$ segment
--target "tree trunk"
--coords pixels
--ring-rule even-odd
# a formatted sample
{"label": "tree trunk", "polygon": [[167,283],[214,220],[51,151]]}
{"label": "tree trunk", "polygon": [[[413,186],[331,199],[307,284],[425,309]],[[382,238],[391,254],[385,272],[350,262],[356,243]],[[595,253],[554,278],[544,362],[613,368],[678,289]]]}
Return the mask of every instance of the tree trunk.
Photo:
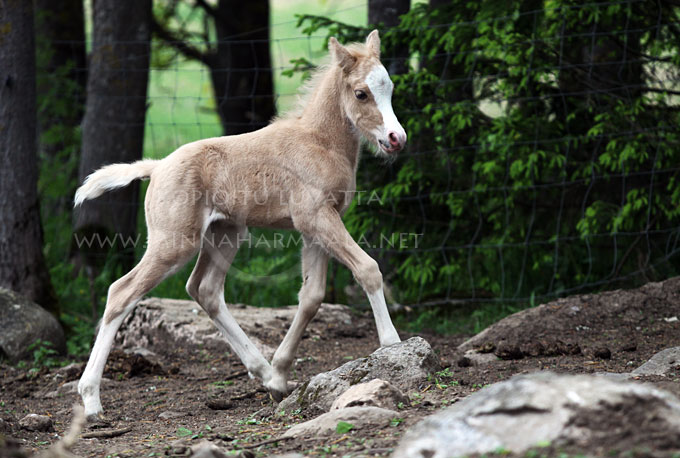
{"label": "tree trunk", "polygon": [[0,167],[0,285],[20,293],[56,313],[56,302],[42,252],[42,231],[37,190],[36,121],[36,91],[33,5],[31,1],[14,0],[0,3],[0,133],[0,153],[2,160]]}
{"label": "tree trunk", "polygon": [[[387,29],[398,26],[400,20],[400,16],[407,13],[410,8],[410,0],[369,0],[368,5],[368,24],[377,26],[380,24],[384,24],[384,29],[380,30],[383,34]],[[409,55],[407,46],[403,45],[396,49],[387,49],[381,60],[385,63],[387,69],[390,74],[400,74],[408,72],[408,59]]]}
{"label": "tree trunk", "polygon": [[[85,28],[84,21],[83,0],[62,0],[58,2],[51,0],[35,0],[36,7],[37,45],[44,54],[40,70],[50,74],[57,72],[64,72],[64,76],[69,78],[73,83],[68,94],[60,94],[70,106],[47,113],[47,118],[39,127],[41,133],[46,131],[56,122],[75,127],[79,125],[84,112],[84,104],[86,84],[86,71]],[[48,92],[50,88],[38,86],[38,91],[44,93]],[[46,87],[53,79],[48,76],[43,83]]]}
{"label": "tree trunk", "polygon": [[232,135],[252,131],[265,126],[275,114],[269,34],[269,0],[236,1],[232,0],[219,0],[215,14],[215,23],[217,42],[217,52],[211,57],[209,67],[218,111],[225,135]]}
{"label": "tree trunk", "polygon": [[[132,162],[142,158],[150,52],[151,18],[151,0],[126,1],[124,8],[118,0],[95,0],[93,4],[93,36],[87,87],[87,100],[82,129],[82,154],[79,170],[79,179],[81,183],[89,174],[106,164],[122,162]],[[139,195],[139,183],[134,183],[128,187],[107,194],[93,201],[87,201],[76,213],[74,228],[76,249],[87,267],[97,266],[110,250],[123,254],[121,260],[125,267],[131,267],[134,262],[134,251]],[[90,246],[82,240],[95,241]]]}
{"label": "tree trunk", "polygon": [[38,124],[40,171],[43,181],[58,184],[52,187],[59,190],[52,193],[48,191],[42,195],[43,215],[58,215],[66,221],[71,222],[72,198],[76,185],[81,143],[79,129],[84,112],[86,81],[86,57],[83,0],[36,0],[36,37]]}

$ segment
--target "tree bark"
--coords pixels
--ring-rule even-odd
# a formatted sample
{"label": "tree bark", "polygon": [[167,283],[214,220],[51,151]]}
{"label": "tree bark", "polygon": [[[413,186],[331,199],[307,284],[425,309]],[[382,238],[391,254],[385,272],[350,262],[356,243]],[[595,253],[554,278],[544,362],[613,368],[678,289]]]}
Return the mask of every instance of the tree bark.
{"label": "tree bark", "polygon": [[[91,173],[106,164],[122,162],[131,162],[142,159],[150,54],[151,18],[151,0],[126,1],[124,7],[119,0],[95,0],[93,4],[93,36],[87,87],[87,103],[82,128],[82,154],[79,169],[79,179],[80,183]],[[76,249],[87,267],[95,267],[111,249],[122,255],[121,260],[125,267],[131,267],[134,262],[134,251],[139,195],[139,183],[134,183],[128,187],[112,192],[92,201],[87,201],[76,213],[74,228]],[[94,240],[90,247],[83,240]]]}
{"label": "tree bark", "polygon": [[265,126],[275,114],[270,51],[269,22],[269,0],[236,1],[232,0],[219,0],[217,7],[215,25],[217,40],[217,49],[209,66],[215,95],[217,110],[220,117],[225,135],[232,135],[252,131]]}
{"label": "tree bark", "polygon": [[[369,0],[368,5],[368,24],[377,26],[383,23],[384,29],[380,31],[383,32],[390,28],[395,27],[399,24],[401,15],[408,13],[410,6],[410,0]],[[408,72],[408,59],[409,55],[407,46],[403,45],[395,49],[387,49],[381,60],[386,64],[387,69],[390,74],[400,74]]]}
{"label": "tree bark", "polygon": [[36,26],[37,90],[38,108],[38,126],[40,173],[43,180],[60,183],[55,187],[60,190],[57,195],[43,194],[42,199],[43,214],[58,215],[70,222],[72,210],[72,197],[76,187],[81,142],[79,129],[84,112],[87,68],[85,41],[85,30],[83,0],[63,0],[59,2],[52,0],[35,0],[36,10],[35,22]]}
{"label": "tree bark", "polygon": [[0,155],[2,162],[0,169],[0,285],[22,294],[53,312],[57,311],[55,298],[42,252],[42,231],[37,190],[38,177],[36,147],[36,95],[33,3],[29,1],[9,0],[0,4]]}
{"label": "tree bark", "polygon": [[[37,44],[45,54],[42,70],[49,74],[66,70],[66,76],[74,83],[71,88],[73,92],[61,95],[68,98],[69,108],[59,110],[59,119],[51,117],[39,126],[41,133],[47,130],[55,122],[66,123],[70,126],[78,126],[84,113],[84,100],[86,85],[86,74],[85,24],[83,4],[83,0],[62,0],[58,2],[51,0],[35,0],[36,8]],[[49,87],[38,87],[39,93],[49,91]],[[50,79],[46,79],[45,84],[49,84]]]}

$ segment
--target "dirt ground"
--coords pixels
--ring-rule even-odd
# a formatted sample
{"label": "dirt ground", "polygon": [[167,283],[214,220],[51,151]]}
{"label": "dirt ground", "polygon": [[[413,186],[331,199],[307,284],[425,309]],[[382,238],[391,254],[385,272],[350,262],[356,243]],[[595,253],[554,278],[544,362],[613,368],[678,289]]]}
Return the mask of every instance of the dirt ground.
{"label": "dirt ground", "polygon": [[[675,281],[669,288],[667,296],[642,294],[625,301],[616,295],[602,301],[596,296],[575,297],[547,307],[532,316],[530,325],[498,335],[489,334],[484,345],[501,358],[485,366],[471,366],[456,347],[471,336],[420,335],[428,340],[439,356],[445,370],[424,381],[419,390],[407,393],[411,401],[401,409],[401,417],[385,429],[355,430],[329,437],[272,441],[291,425],[305,420],[305,412],[277,412],[274,403],[256,380],[250,380],[235,355],[184,351],[180,348],[168,348],[155,365],[140,357],[114,352],[104,375],[111,380],[102,386],[102,402],[110,424],[88,426],[86,432],[131,427],[130,431],[117,437],[80,439],[73,451],[79,456],[188,456],[189,447],[206,440],[243,457],[298,452],[312,456],[389,456],[405,431],[423,417],[454,403],[487,385],[521,373],[543,370],[574,373],[627,372],[639,366],[660,350],[680,344],[680,322],[673,320],[680,312]],[[2,363],[0,367],[0,413],[2,432],[28,451],[39,451],[59,439],[70,424],[73,404],[80,401],[75,393],[53,395],[62,384],[78,379],[82,366],[71,370],[43,369],[35,373]],[[376,349],[378,342],[371,316],[366,313],[357,315],[352,326],[338,325],[303,339],[292,377],[298,381],[337,367],[348,360],[367,355]],[[560,453],[613,456],[626,451],[631,456],[669,456],[680,449],[680,438],[651,437],[641,441],[633,435],[630,439],[612,440],[579,448],[547,449],[532,456],[555,456]],[[54,432],[32,432],[21,429],[17,421],[29,413],[48,415],[54,420]],[[648,377],[643,379],[680,396],[680,370],[675,377]],[[566,313],[575,303],[589,313]],[[170,418],[158,418],[164,411]],[[7,451],[0,456],[11,456]]]}

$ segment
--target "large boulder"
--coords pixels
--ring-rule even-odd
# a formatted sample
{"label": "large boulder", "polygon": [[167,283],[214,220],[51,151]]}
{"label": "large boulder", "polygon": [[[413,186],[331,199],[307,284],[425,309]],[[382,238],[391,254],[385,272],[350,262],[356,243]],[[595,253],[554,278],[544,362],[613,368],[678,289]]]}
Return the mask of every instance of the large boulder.
{"label": "large boulder", "polygon": [[[203,349],[217,353],[231,351],[228,343],[205,312],[197,303],[192,301],[158,298],[149,298],[140,302],[132,314],[127,318],[116,338],[116,344],[126,349],[143,347],[164,355],[169,346],[181,346],[197,349]],[[230,312],[239,324],[266,358],[271,358],[278,344],[288,328],[297,310],[297,306],[291,306],[275,308],[257,307],[236,304],[229,307]],[[323,303],[309,330],[336,326],[350,326],[352,321],[348,306]]]}
{"label": "large boulder", "polygon": [[419,337],[413,337],[403,342],[385,347],[381,347],[369,356],[351,361],[331,371],[319,374],[300,386],[278,405],[279,410],[290,411],[298,409],[307,409],[311,412],[327,412],[337,398],[352,386],[375,379],[380,379],[388,381],[399,389],[406,392],[415,388],[426,379],[429,374],[441,369],[438,359],[427,341]]}
{"label": "large boulder", "polygon": [[52,344],[52,348],[63,354],[66,349],[64,333],[62,328],[54,316],[38,305],[26,298],[14,292],[4,288],[0,288],[0,336],[0,352],[11,361],[16,361],[30,355],[31,351],[27,348],[38,339]]}
{"label": "large boulder", "polygon": [[653,445],[653,449],[670,450],[680,448],[680,400],[669,393],[641,383],[587,375],[559,375],[547,372],[512,377],[507,381],[495,384],[472,395],[444,411],[428,417],[406,433],[392,458],[423,457],[439,458],[488,453],[500,450],[522,453],[535,446],[572,447],[592,452],[598,450],[604,454]]}
{"label": "large boulder", "polygon": [[680,308],[680,276],[661,282],[649,283],[637,289],[609,291],[597,294],[576,295],[563,298],[513,314],[493,324],[458,347],[459,352],[465,355],[470,363],[481,365],[492,363],[498,359],[519,359],[525,357],[536,357],[583,354],[590,359],[608,359],[617,353],[636,351],[638,356],[649,357],[658,349],[647,346],[640,329],[646,329],[672,345],[679,340],[680,322],[676,317]]}

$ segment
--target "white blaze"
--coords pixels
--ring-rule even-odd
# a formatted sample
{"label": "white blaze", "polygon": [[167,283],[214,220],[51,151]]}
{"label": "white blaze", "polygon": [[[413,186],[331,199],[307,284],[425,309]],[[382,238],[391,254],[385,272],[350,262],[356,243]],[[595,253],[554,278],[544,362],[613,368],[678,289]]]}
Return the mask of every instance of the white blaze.
{"label": "white blaze", "polygon": [[376,65],[367,76],[365,81],[373,96],[376,102],[377,107],[381,114],[383,119],[383,126],[378,128],[377,136],[386,140],[387,135],[391,130],[402,136],[406,136],[405,132],[394,113],[391,103],[393,84],[389,77],[387,70],[381,65]]}

